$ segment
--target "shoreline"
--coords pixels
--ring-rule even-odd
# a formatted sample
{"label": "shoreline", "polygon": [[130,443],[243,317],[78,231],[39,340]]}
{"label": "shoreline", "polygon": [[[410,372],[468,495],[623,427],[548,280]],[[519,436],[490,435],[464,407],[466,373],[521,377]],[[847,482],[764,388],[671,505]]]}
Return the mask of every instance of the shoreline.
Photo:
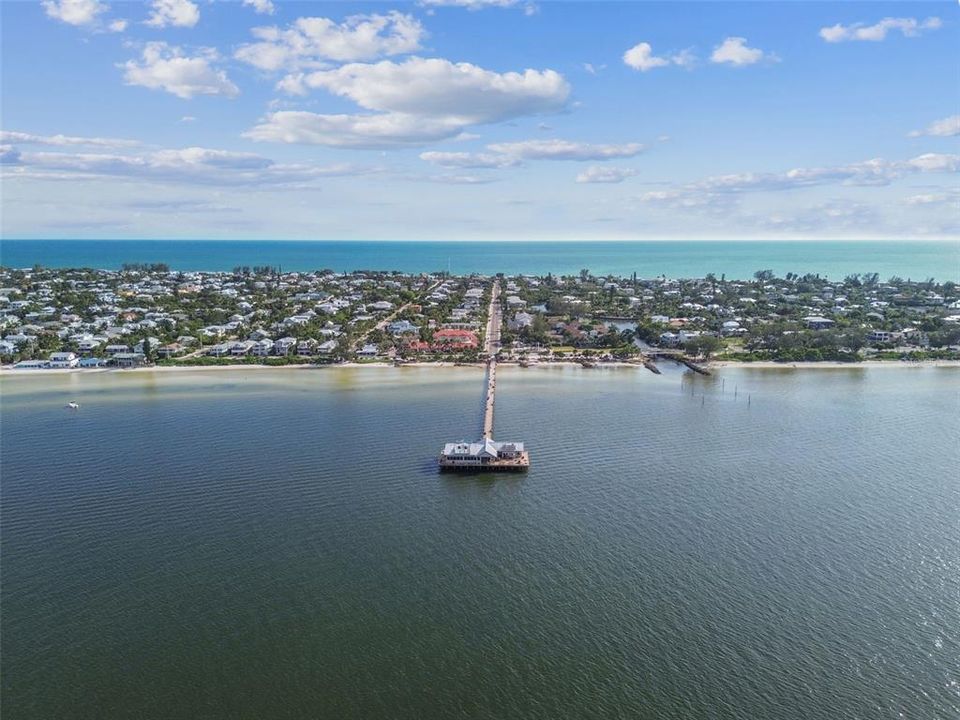
{"label": "shoreline", "polygon": [[[0,377],[42,377],[50,375],[89,375],[106,374],[113,375],[225,371],[292,371],[344,369],[369,369],[436,368],[462,368],[485,369],[485,363],[425,362],[411,362],[398,365],[388,362],[374,362],[368,363],[347,362],[338,364],[318,365],[308,363],[284,365],[238,364],[210,365],[155,366],[132,368],[29,368],[15,369],[9,366],[0,366]],[[869,360],[856,363],[829,361],[779,362],[773,361],[757,361],[753,362],[720,360],[703,363],[708,370],[737,369],[779,370],[913,368],[960,368],[960,360],[934,360],[912,361],[890,360]],[[579,362],[567,361],[534,363],[523,370],[576,367],[582,367]],[[624,368],[646,369],[640,362],[599,362],[595,367],[582,369]],[[519,367],[519,363],[502,361],[497,364],[502,367]]]}

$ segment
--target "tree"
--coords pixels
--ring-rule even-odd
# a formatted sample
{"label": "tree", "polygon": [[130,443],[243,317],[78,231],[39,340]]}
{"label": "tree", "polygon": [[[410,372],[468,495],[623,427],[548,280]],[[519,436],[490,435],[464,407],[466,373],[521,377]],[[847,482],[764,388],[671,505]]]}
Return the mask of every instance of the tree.
{"label": "tree", "polygon": [[143,342],[143,353],[147,362],[153,363],[154,359],[154,354],[152,344],[149,338],[145,338]]}
{"label": "tree", "polygon": [[700,335],[687,341],[684,345],[684,349],[688,354],[708,358],[713,353],[720,348],[721,344],[719,339],[711,335]]}

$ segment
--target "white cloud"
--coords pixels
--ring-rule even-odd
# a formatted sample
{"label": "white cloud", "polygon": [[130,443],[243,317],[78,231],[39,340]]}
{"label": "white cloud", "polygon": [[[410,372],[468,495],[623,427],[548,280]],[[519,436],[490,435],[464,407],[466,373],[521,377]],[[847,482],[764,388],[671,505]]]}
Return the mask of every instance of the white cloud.
{"label": "white cloud", "polygon": [[275,6],[271,0],[243,0],[243,5],[246,6],[252,7],[256,13],[271,15],[275,13]]}
{"label": "white cloud", "polygon": [[323,145],[359,149],[372,149],[422,145],[456,136],[464,126],[458,120],[432,119],[408,114],[396,113],[353,115],[344,114],[334,115],[319,114],[305,111],[279,111],[267,115],[263,121],[243,134],[246,138],[256,141]]}
{"label": "white cloud", "polygon": [[835,43],[845,41],[872,41],[876,42],[884,40],[891,31],[899,31],[906,37],[917,37],[924,31],[939,29],[943,24],[938,17],[931,17],[919,22],[916,18],[899,18],[887,17],[872,25],[857,23],[847,26],[840,24],[820,29],[819,34],[822,39],[828,42]]}
{"label": "white cloud", "polygon": [[624,63],[633,68],[644,72],[654,68],[667,66],[671,63],[665,58],[657,57],[652,54],[652,48],[650,43],[642,42],[624,52],[623,59]]}
{"label": "white cloud", "polygon": [[661,57],[653,55],[652,47],[649,43],[641,42],[625,52],[622,57],[624,63],[631,68],[644,72],[659,67],[674,65],[689,68],[695,64],[696,59],[692,51],[688,49],[669,56]]}
{"label": "white cloud", "polygon": [[168,26],[187,27],[192,27],[196,25],[200,17],[199,7],[190,0],[152,0],[152,12],[145,24],[152,27],[163,28]]}
{"label": "white cloud", "polygon": [[614,144],[589,144],[557,139],[550,139],[490,144],[487,149],[514,158],[528,160],[559,160],[592,161],[634,157],[644,151],[645,146],[638,143]]}
{"label": "white cloud", "polygon": [[771,53],[766,53],[758,48],[751,48],[746,45],[746,39],[741,37],[727,37],[720,45],[716,46],[710,58],[711,62],[719,64],[728,64],[739,67],[755,64],[762,61],[778,61],[777,56]]}
{"label": "white cloud", "polygon": [[714,176],[686,184],[679,188],[651,192],[642,197],[644,201],[679,209],[700,207],[715,208],[733,205],[735,197],[744,193],[782,191],[832,184],[851,186],[883,186],[915,173],[950,173],[960,171],[960,155],[927,153],[905,161],[893,161],[874,159],[843,166],[812,168],[799,168],[777,173],[744,173]]}
{"label": "white cloud", "polygon": [[161,183],[235,186],[300,185],[327,177],[366,174],[381,169],[343,164],[323,166],[303,164],[282,164],[256,154],[225,151],[198,147],[168,149],[135,155],[53,152],[19,153],[11,160],[16,165],[5,173],[6,178],[60,179],[116,177]]}
{"label": "white cloud", "polygon": [[419,4],[426,7],[460,7],[465,8],[471,11],[475,11],[490,7],[507,8],[521,7],[528,16],[537,13],[537,7],[534,3],[523,0],[420,0]]}
{"label": "white cloud", "polygon": [[46,14],[52,18],[74,26],[90,26],[97,22],[98,16],[109,9],[108,5],[98,0],[43,0],[42,5]]}
{"label": "white cloud", "polygon": [[124,77],[126,84],[164,90],[184,99],[189,99],[198,95],[222,95],[233,98],[240,93],[238,87],[228,79],[225,71],[213,68],[211,64],[218,59],[216,51],[209,49],[201,49],[200,54],[194,57],[187,57],[180,48],[167,45],[163,42],[152,42],[147,44],[142,53],[142,62],[128,61],[120,66],[125,70]]}
{"label": "white cloud", "polygon": [[627,168],[604,166],[591,166],[576,176],[576,183],[619,183],[638,174],[638,170]]}
{"label": "white cloud", "polygon": [[949,172],[954,173],[960,171],[960,155],[952,154],[925,153],[910,160],[907,163],[908,168],[923,172]]}
{"label": "white cloud", "polygon": [[908,205],[913,206],[929,206],[946,205],[957,206],[960,202],[960,189],[956,188],[952,188],[945,192],[917,194],[904,198],[903,202]]}
{"label": "white cloud", "polygon": [[189,116],[184,116],[180,119],[179,123],[191,123],[196,121],[196,117],[195,116],[191,116],[187,115]]}
{"label": "white cloud", "polygon": [[127,20],[123,19],[118,19],[109,23],[107,27],[110,32],[119,33],[124,32],[127,28],[129,24]]}
{"label": "white cloud", "polygon": [[312,69],[325,66],[325,62],[330,60],[344,62],[375,59],[379,57],[410,53],[419,49],[426,32],[418,20],[410,15],[394,11],[383,15],[357,15],[349,17],[341,23],[322,17],[301,17],[284,30],[274,26],[253,28],[251,32],[258,41],[240,46],[234,55],[237,59],[266,71]]}
{"label": "white cloud", "polygon": [[520,163],[517,159],[508,156],[491,154],[479,154],[464,152],[447,152],[429,151],[419,154],[421,159],[444,168],[469,169],[483,169],[508,167]]}
{"label": "white cloud", "polygon": [[927,136],[946,137],[960,135],[960,115],[954,115],[931,123],[927,128],[910,132],[908,136],[913,137]]}
{"label": "white cloud", "polygon": [[120,148],[125,147],[135,147],[141,144],[139,141],[113,138],[68,136],[61,134],[47,136],[21,132],[0,130],[0,143],[10,143],[51,146],[87,146]]}
{"label": "white cloud", "polygon": [[281,82],[283,86],[305,92],[309,89],[322,89],[351,100],[362,108],[376,114],[323,115],[301,111],[274,112],[245,135],[255,140],[320,144],[347,147],[385,147],[421,144],[457,136],[471,125],[493,123],[527,116],[560,111],[565,107],[571,89],[563,76],[553,70],[498,73],[467,63],[455,64],[443,59],[426,59],[415,57],[402,62],[384,61],[373,64],[348,64],[334,70],[314,72]]}

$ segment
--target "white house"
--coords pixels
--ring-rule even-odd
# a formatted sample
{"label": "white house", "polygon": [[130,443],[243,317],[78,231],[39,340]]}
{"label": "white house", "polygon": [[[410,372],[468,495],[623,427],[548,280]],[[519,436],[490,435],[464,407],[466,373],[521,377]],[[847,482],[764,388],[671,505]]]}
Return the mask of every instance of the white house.
{"label": "white house", "polygon": [[50,355],[49,360],[49,366],[52,368],[74,368],[79,364],[79,360],[74,352],[55,352]]}

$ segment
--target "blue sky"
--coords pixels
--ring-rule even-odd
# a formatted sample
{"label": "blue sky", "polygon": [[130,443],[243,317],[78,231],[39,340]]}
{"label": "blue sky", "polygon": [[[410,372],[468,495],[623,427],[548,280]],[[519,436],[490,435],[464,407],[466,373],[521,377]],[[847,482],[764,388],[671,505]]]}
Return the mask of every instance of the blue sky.
{"label": "blue sky", "polygon": [[3,3],[2,11],[2,221],[4,237],[423,239],[927,238],[960,236],[958,3],[529,2],[525,0],[424,0],[414,3],[151,0],[142,3],[99,0],[53,0]]}

